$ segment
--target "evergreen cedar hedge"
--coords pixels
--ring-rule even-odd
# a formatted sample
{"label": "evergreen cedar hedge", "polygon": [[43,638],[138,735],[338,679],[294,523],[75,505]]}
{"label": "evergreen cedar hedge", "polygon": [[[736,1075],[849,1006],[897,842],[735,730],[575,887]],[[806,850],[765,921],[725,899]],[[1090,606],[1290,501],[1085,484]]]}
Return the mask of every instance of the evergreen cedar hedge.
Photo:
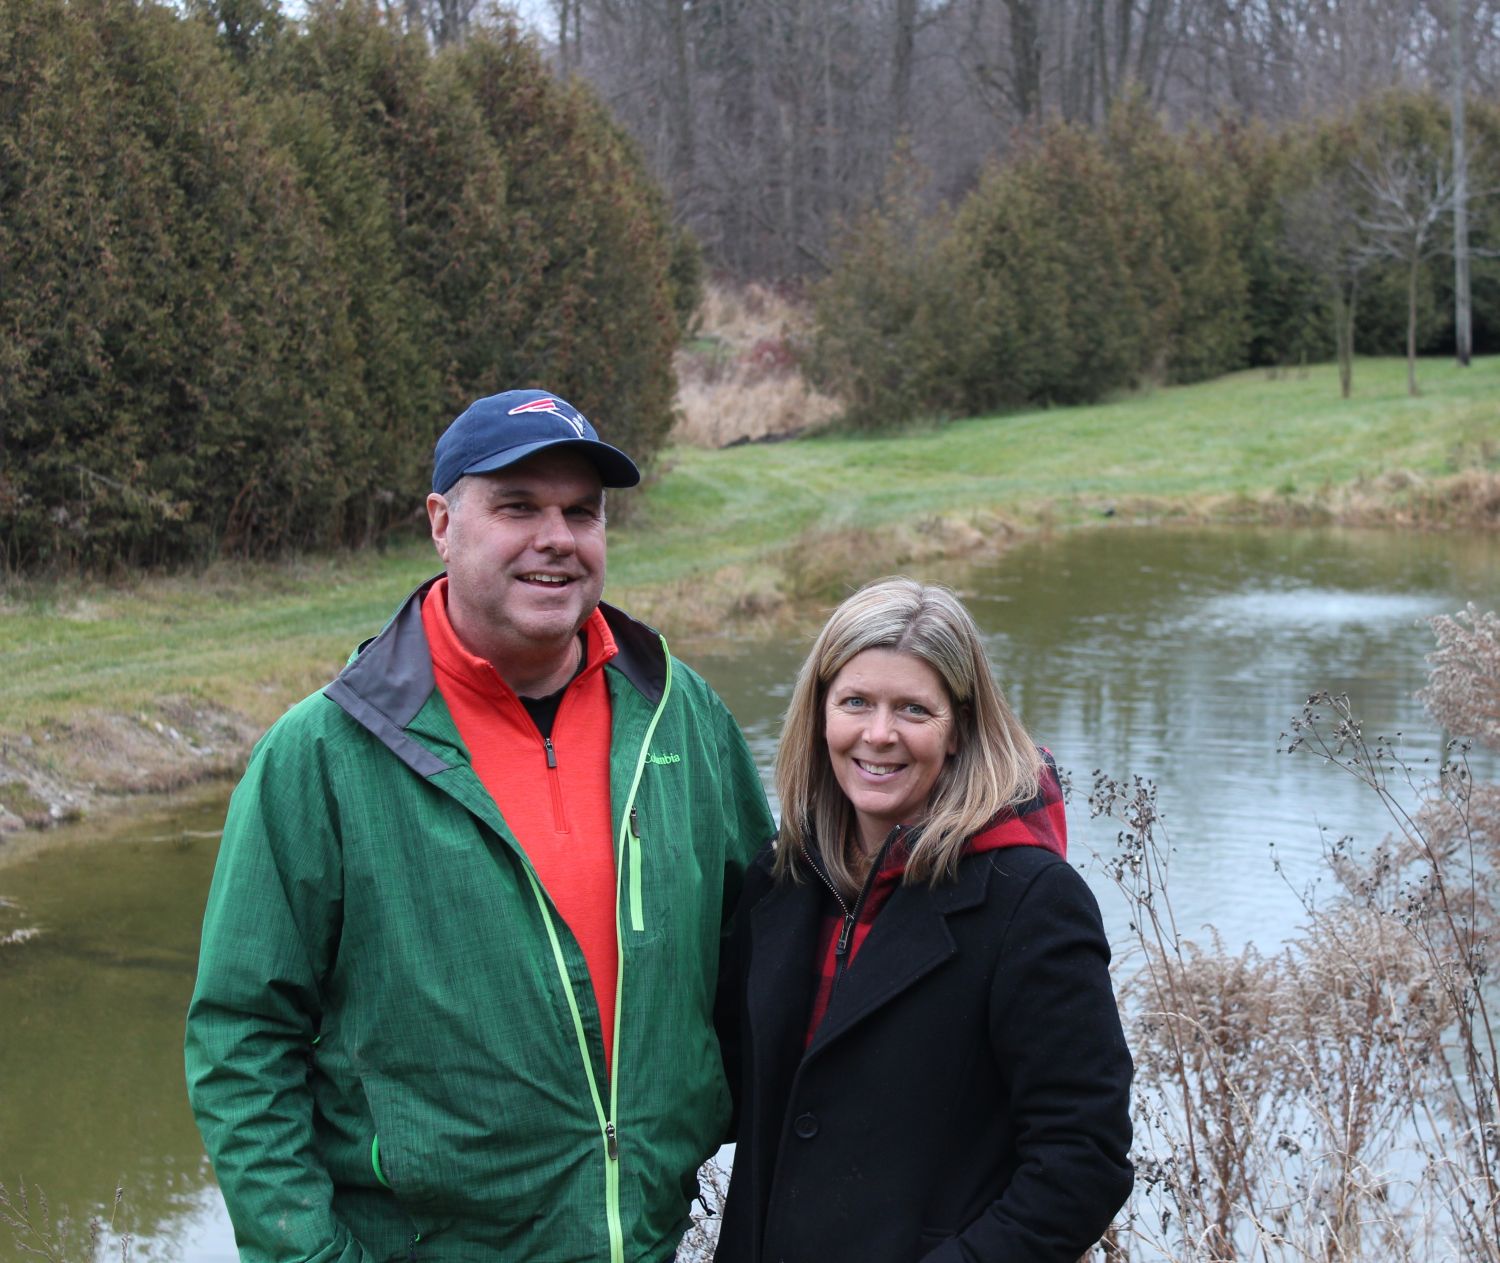
{"label": "evergreen cedar hedge", "polygon": [[[972,415],[1011,407],[1094,402],[1110,392],[1152,382],[1187,382],[1242,368],[1331,359],[1335,351],[1328,293],[1288,240],[1286,209],[1300,190],[1381,150],[1450,155],[1448,106],[1431,96],[1395,94],[1365,102],[1351,117],[1321,120],[1277,133],[1237,125],[1170,135],[1157,115],[1138,100],[1123,100],[1099,133],[1059,123],[1042,128],[1006,165],[991,170],[949,218],[934,217],[920,202],[920,173],[899,158],[883,203],[847,232],[833,271],[817,290],[817,319],[807,364],[816,378],[847,402],[846,425],[874,430],[916,418]],[[1500,110],[1477,100],[1468,106],[1471,176],[1470,237],[1477,246],[1500,245]],[[1406,345],[1406,267],[1390,262],[1367,269],[1361,281],[1356,324],[1357,351],[1400,354]],[[1442,254],[1424,266],[1418,329],[1427,351],[1452,345],[1452,261]],[[1473,264],[1476,345],[1500,339],[1500,265],[1478,257]]]}
{"label": "evergreen cedar hedge", "polygon": [[613,441],[643,459],[659,448],[671,417],[671,354],[696,273],[634,151],[589,95],[557,84],[515,29],[495,29],[438,56],[385,24],[373,4],[320,5],[302,30],[280,26],[273,5],[221,0],[191,16],[138,0],[0,0],[0,531],[8,570],[173,564],[223,553],[248,555],[367,542],[420,506],[436,434],[473,397],[517,385],[563,392]]}

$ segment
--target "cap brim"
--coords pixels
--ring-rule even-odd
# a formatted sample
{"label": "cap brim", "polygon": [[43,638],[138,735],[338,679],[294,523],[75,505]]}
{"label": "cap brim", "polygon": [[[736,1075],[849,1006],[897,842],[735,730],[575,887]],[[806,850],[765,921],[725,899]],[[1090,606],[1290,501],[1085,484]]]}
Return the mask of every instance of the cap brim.
{"label": "cap brim", "polygon": [[494,472],[509,467],[542,451],[559,448],[576,450],[593,464],[599,474],[603,487],[624,488],[637,485],[641,478],[640,471],[632,460],[622,451],[600,441],[583,438],[557,438],[507,448],[503,452],[473,462],[462,471],[463,475]]}

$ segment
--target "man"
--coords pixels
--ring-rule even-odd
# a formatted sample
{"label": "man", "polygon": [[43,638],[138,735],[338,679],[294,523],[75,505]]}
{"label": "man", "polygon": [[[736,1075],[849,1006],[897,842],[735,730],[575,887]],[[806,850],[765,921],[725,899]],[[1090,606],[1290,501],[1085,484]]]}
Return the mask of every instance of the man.
{"label": "man", "polygon": [[726,707],[652,630],[599,601],[605,577],[604,487],[635,485],[640,473],[565,401],[541,391],[514,391],[476,401],[438,440],[427,512],[446,574],[421,586],[331,685],[292,708],[260,741],[232,801],[210,894],[185,1046],[189,1094],[246,1260],[457,1260],[626,1263],[671,1259],[684,1227],[697,1166],[720,1144],[730,1107],[712,1016],[720,942],[750,856],[774,830],[756,769]]}

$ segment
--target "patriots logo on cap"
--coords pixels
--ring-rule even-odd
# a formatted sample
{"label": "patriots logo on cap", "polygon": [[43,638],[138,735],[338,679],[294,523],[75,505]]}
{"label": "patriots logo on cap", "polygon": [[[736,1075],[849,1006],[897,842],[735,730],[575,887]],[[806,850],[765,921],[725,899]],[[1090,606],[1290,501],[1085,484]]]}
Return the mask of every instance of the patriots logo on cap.
{"label": "patriots logo on cap", "polygon": [[581,438],[584,433],[583,422],[570,406],[557,399],[550,397],[545,397],[529,401],[509,410],[507,415],[512,415],[545,412],[558,416],[569,424]]}

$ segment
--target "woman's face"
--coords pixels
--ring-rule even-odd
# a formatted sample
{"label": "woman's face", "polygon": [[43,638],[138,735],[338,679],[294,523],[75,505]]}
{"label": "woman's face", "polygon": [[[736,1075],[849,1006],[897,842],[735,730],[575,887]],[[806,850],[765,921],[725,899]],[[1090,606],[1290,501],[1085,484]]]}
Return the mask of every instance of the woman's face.
{"label": "woman's face", "polygon": [[951,700],[942,678],[930,665],[910,653],[874,648],[854,656],[834,677],[825,696],[825,740],[835,777],[854,810],[865,851],[874,852],[895,824],[917,822],[925,811],[932,790],[948,757],[957,751],[957,733]]}

